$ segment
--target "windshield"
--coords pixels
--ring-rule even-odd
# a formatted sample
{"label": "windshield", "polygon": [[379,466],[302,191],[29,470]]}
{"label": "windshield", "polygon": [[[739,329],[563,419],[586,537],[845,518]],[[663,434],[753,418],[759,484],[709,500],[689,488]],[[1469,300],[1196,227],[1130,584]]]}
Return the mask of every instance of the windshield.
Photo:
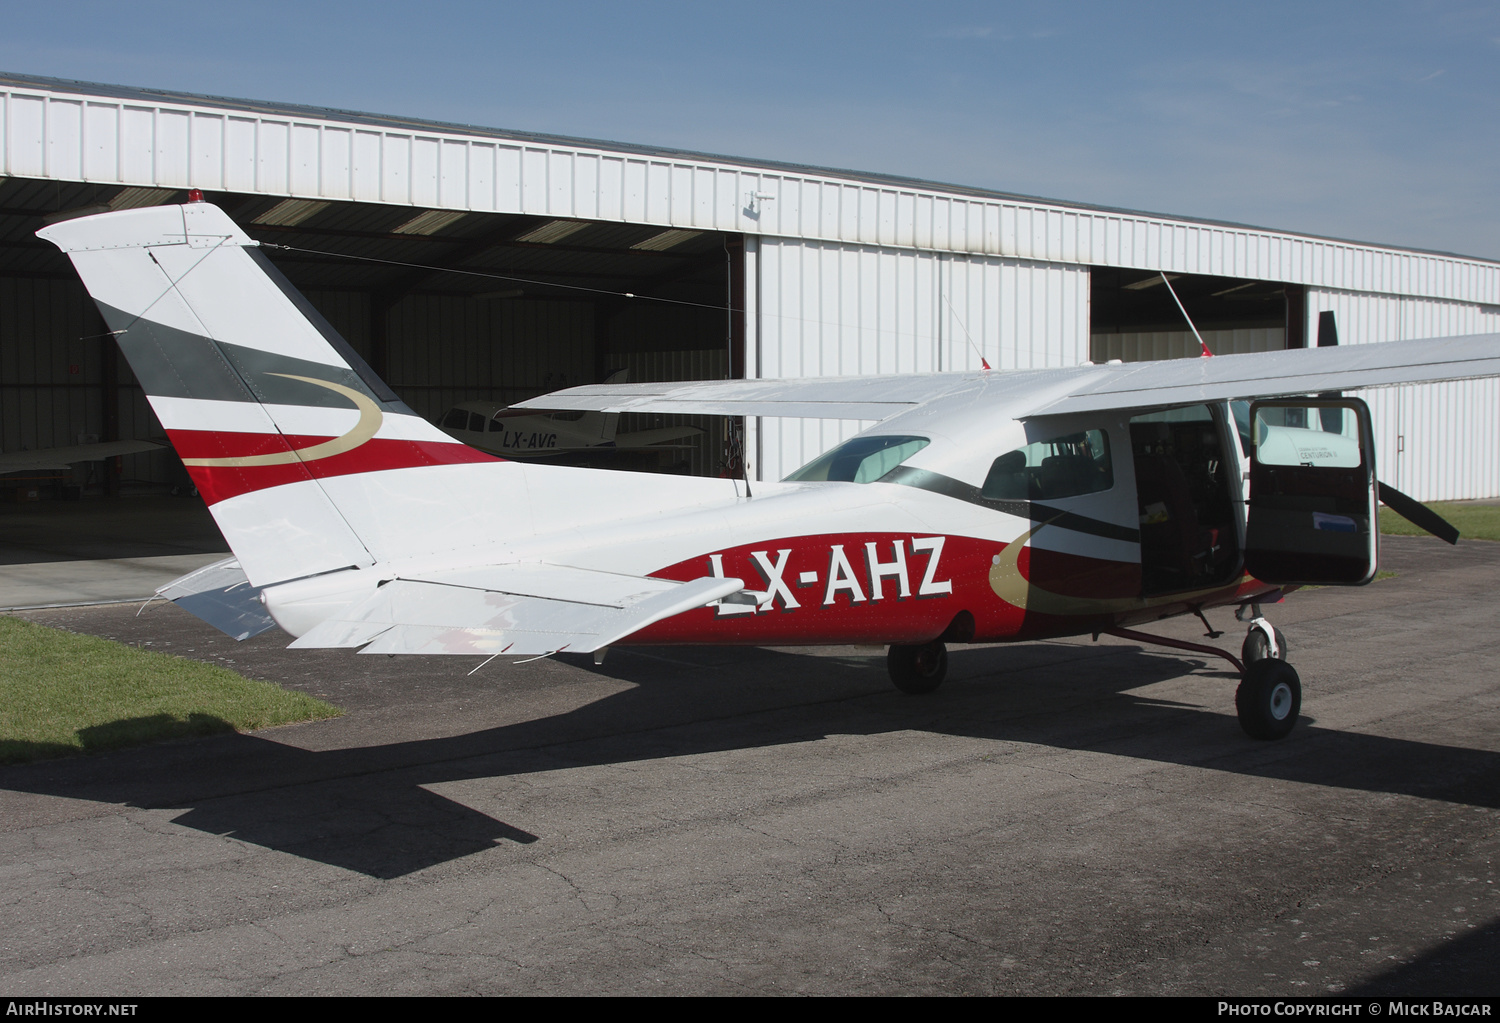
{"label": "windshield", "polygon": [[911,436],[867,436],[854,438],[834,448],[786,477],[785,482],[807,482],[834,481],[867,483],[877,481],[930,443],[927,438]]}

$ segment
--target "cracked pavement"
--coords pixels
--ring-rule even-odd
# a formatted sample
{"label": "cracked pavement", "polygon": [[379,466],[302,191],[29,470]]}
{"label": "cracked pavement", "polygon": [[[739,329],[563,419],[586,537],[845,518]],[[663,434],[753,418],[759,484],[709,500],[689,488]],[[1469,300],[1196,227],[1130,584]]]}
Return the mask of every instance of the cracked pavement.
{"label": "cracked pavement", "polygon": [[[1496,993],[1500,988],[1500,727],[1500,660],[1488,603],[1500,582],[1500,545],[1386,537],[1384,565],[1398,575],[1360,590],[1304,590],[1270,611],[1304,681],[1303,721],[1285,742],[1247,740],[1233,718],[1234,679],[1220,662],[1107,638],[952,649],[949,680],[932,697],[903,697],[890,687],[877,649],[615,649],[601,668],[580,657],[472,669],[478,658],[389,659],[337,651],[289,652],[277,633],[236,645],[171,606],[66,608],[24,613],[29,619],[219,663],[333,700],[348,711],[338,720],[0,769],[0,987],[13,994],[1151,994]],[[1160,625],[1163,635],[1198,639],[1200,623],[1181,619]],[[1210,613],[1232,649],[1242,635],[1224,611]]]}

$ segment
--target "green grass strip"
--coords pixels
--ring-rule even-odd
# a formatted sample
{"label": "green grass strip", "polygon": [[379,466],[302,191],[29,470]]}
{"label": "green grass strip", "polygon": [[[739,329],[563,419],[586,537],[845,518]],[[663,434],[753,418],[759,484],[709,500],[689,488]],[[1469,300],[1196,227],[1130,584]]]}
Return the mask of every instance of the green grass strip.
{"label": "green grass strip", "polygon": [[309,696],[262,681],[250,680],[228,669],[170,655],[140,650],[107,640],[44,627],[17,618],[0,616],[0,764],[132,746],[162,740],[234,730],[249,731],[278,725],[340,716],[340,709]]}
{"label": "green grass strip", "polygon": [[[1500,541],[1500,505],[1489,505],[1466,502],[1431,502],[1428,507],[1455,526],[1460,531],[1460,540],[1478,539],[1494,541]],[[1426,531],[1416,526],[1387,507],[1381,506],[1379,510],[1379,524],[1382,533],[1400,535],[1428,535]]]}

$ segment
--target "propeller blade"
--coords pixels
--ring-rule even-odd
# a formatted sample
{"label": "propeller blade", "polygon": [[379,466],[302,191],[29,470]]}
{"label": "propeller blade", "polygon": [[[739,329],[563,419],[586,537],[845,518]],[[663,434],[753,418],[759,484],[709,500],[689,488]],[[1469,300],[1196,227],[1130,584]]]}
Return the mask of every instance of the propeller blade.
{"label": "propeller blade", "polygon": [[1418,527],[1447,542],[1456,545],[1460,534],[1456,528],[1423,504],[1382,482],[1378,482],[1378,493],[1380,501]]}

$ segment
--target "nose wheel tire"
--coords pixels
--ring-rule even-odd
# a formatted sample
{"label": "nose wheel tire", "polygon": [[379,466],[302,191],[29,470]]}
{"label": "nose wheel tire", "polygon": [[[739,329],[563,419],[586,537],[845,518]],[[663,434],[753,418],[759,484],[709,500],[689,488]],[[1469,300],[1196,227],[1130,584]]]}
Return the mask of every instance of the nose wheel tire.
{"label": "nose wheel tire", "polygon": [[1252,738],[1270,740],[1283,738],[1292,731],[1300,711],[1301,687],[1297,672],[1286,662],[1268,657],[1248,664],[1236,694],[1236,706],[1241,727]]}
{"label": "nose wheel tire", "polygon": [[888,669],[894,685],[903,692],[909,694],[925,694],[935,691],[946,676],[948,659],[945,645],[939,641],[920,645],[891,645],[888,654]]}

